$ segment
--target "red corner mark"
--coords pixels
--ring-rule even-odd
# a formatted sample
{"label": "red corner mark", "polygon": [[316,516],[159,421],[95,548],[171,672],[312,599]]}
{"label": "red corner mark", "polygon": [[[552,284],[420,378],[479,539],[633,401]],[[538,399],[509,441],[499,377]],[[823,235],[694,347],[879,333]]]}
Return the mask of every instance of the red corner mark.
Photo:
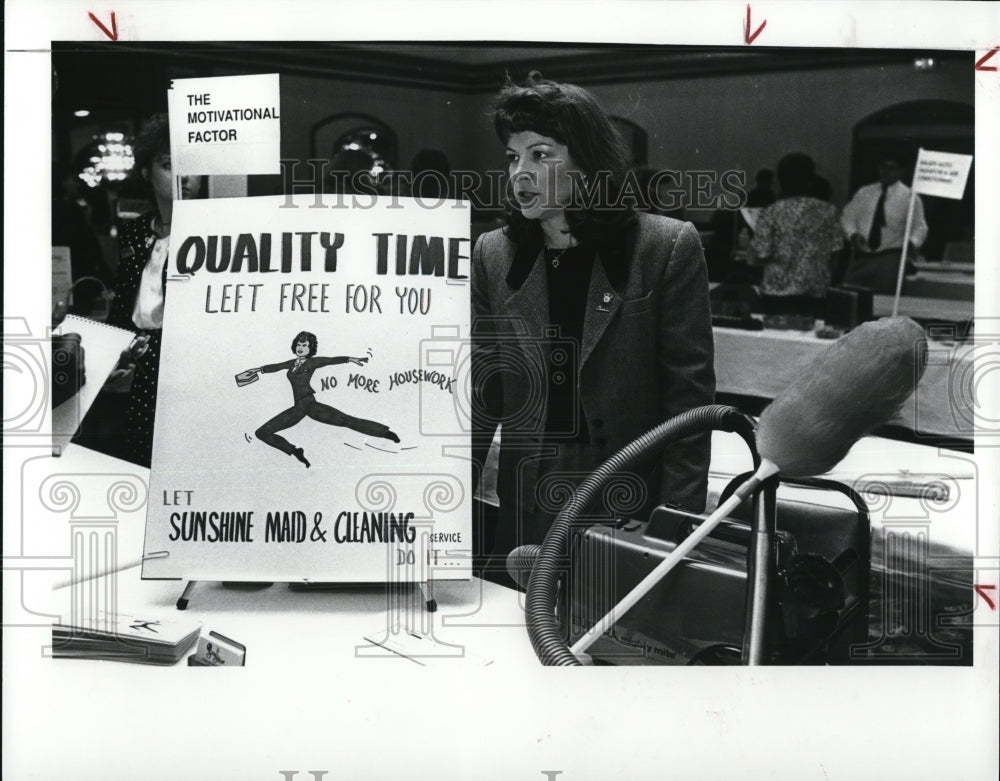
{"label": "red corner mark", "polygon": [[745,42],[748,46],[756,39],[765,28],[767,23],[766,20],[751,34],[751,8],[749,4],[746,5],[746,20],[744,34]]}
{"label": "red corner mark", "polygon": [[984,592],[989,591],[996,591],[998,586],[992,585],[974,585],[974,589],[987,604],[990,610],[996,610],[996,603]]}
{"label": "red corner mark", "polygon": [[118,35],[115,12],[111,12],[111,30],[108,29],[94,14],[89,12],[88,15],[91,20],[113,41],[117,41]]}
{"label": "red corner mark", "polygon": [[1000,50],[1000,46],[996,46],[991,49],[981,58],[976,62],[974,67],[976,71],[991,71],[995,72],[998,70],[997,66],[985,66],[984,63],[994,56]]}

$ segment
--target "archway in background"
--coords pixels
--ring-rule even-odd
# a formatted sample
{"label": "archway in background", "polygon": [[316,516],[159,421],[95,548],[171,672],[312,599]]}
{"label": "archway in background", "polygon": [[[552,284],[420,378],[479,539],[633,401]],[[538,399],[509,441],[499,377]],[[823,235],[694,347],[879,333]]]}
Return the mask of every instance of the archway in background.
{"label": "archway in background", "polygon": [[324,159],[331,161],[339,154],[348,150],[364,154],[370,161],[369,169],[375,176],[385,170],[395,169],[398,161],[398,141],[396,132],[379,118],[365,113],[350,112],[330,115],[314,125],[310,132],[310,150],[312,159]]}
{"label": "archway in background", "polygon": [[[898,156],[906,169],[903,181],[910,184],[918,151],[921,147],[932,150],[974,155],[975,148],[975,110],[973,105],[959,102],[939,100],[922,100],[895,104],[874,113],[856,123],[852,132],[850,188],[852,194],[861,186],[876,180],[878,162],[886,153]],[[974,162],[962,201],[933,197],[923,197],[926,218],[930,229],[923,253],[929,260],[941,259],[945,245],[951,242],[972,242],[974,237],[975,191],[975,163]]]}

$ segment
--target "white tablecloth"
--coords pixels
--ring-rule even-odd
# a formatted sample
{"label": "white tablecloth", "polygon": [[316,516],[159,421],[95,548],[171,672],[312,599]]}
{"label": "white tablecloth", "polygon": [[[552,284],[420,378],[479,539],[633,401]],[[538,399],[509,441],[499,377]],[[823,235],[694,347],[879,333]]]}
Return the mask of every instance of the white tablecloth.
{"label": "white tablecloth", "polygon": [[[715,343],[715,366],[718,392],[772,399],[805,371],[812,360],[831,345],[832,341],[817,338],[813,333],[775,330],[749,331],[716,327],[714,331]],[[974,384],[973,361],[978,347],[972,344],[930,342],[927,368],[915,391],[890,422],[924,435],[971,439],[974,431],[977,393],[982,391]]]}

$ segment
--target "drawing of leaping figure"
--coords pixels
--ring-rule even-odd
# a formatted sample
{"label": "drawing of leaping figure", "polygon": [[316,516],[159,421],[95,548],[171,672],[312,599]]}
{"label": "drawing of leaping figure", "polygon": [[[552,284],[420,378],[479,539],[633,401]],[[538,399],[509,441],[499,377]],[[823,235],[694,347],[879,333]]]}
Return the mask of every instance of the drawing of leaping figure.
{"label": "drawing of leaping figure", "polygon": [[293,456],[308,468],[310,464],[301,447],[296,447],[278,433],[295,425],[306,417],[329,425],[349,428],[363,434],[386,439],[399,444],[399,437],[384,424],[347,415],[336,409],[317,401],[311,383],[311,378],[315,370],[321,367],[350,362],[360,366],[367,364],[368,357],[316,357],[318,343],[315,334],[302,331],[293,340],[291,348],[296,357],[282,363],[264,365],[243,374],[250,375],[257,372],[270,373],[285,370],[293,391],[294,405],[272,418],[256,430],[255,436],[265,443],[289,455]]}

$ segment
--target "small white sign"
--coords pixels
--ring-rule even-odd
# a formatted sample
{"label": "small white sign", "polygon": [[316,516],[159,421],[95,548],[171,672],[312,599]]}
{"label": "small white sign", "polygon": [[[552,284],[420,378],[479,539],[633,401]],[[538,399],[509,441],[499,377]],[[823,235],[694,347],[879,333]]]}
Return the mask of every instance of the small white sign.
{"label": "small white sign", "polygon": [[178,175],[250,174],[280,174],[280,91],[278,74],[258,75],[185,79],[175,79],[168,93],[173,172]]}
{"label": "small white sign", "polygon": [[955,199],[962,199],[973,157],[967,155],[920,149],[913,178],[913,190],[918,193],[933,196]]}

